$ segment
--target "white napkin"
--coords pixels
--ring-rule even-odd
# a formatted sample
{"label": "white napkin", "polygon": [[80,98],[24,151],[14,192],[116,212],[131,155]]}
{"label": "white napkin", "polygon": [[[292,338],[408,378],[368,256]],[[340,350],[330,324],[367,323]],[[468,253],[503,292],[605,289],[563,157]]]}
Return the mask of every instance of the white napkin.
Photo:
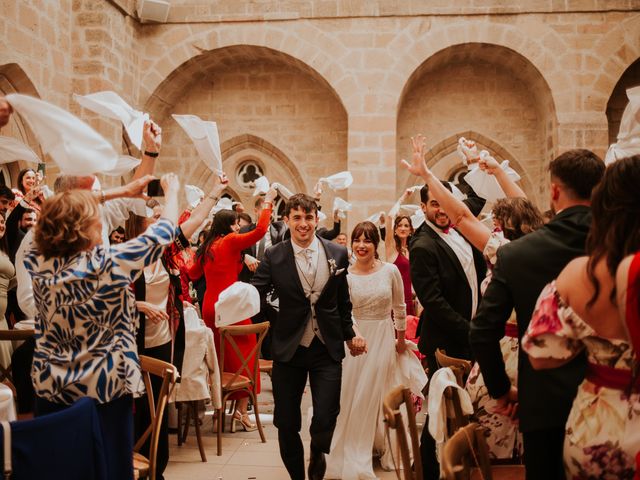
{"label": "white napkin", "polygon": [[[479,164],[471,164],[469,173],[465,175],[464,179],[473,189],[479,196],[485,199],[489,202],[494,202],[498,199],[506,196],[495,177],[480,169]],[[511,180],[516,181],[520,180],[520,177],[516,171],[509,167],[509,160],[504,160],[499,166],[508,176]],[[483,159],[491,156],[485,149],[480,154]]]}
{"label": "white napkin", "polygon": [[321,211],[319,209],[317,213],[318,217],[318,222],[321,222],[327,219],[327,216]]}
{"label": "white napkin", "polygon": [[413,215],[419,211],[421,211],[421,207],[419,205],[411,204],[404,204],[400,206],[400,211],[405,212],[409,215]]}
{"label": "white napkin", "polygon": [[194,208],[201,202],[204,197],[204,193],[199,187],[192,185],[185,185],[185,193],[187,201],[192,208]]}
{"label": "white napkin", "polygon": [[452,189],[452,193],[458,200],[462,201],[466,199],[468,197],[452,182],[448,182]]}
{"label": "white napkin", "polygon": [[626,92],[629,102],[624,111],[622,116],[618,135],[617,136],[617,142],[610,146],[605,157],[605,164],[609,165],[620,159],[630,156],[640,154],[640,86],[626,90]]}
{"label": "white napkin", "polygon": [[411,217],[411,219],[412,225],[414,230],[417,230],[425,221],[425,217],[424,213],[421,209],[415,212]]}
{"label": "white napkin", "polygon": [[269,191],[270,185],[269,181],[268,180],[265,176],[260,177],[254,181],[255,189],[254,187],[253,197],[257,196],[261,194],[265,194]]}
{"label": "white napkin", "polygon": [[215,305],[215,310],[216,316],[215,323],[216,327],[231,325],[256,315],[260,310],[260,296],[257,290],[253,285],[243,282],[236,282],[221,292]]}
{"label": "white napkin", "polygon": [[345,213],[352,210],[352,205],[339,197],[335,197],[332,210],[338,212],[338,216],[343,219],[347,217]]}
{"label": "white napkin", "polygon": [[458,392],[462,409],[462,414],[473,414],[473,407],[468,393],[457,384],[456,378],[452,370],[448,367],[439,369],[432,375],[429,387],[428,400],[428,411],[429,419],[428,426],[429,432],[437,444],[443,443],[445,439],[447,414],[444,399],[444,392],[447,387],[455,388]]}
{"label": "white napkin", "polygon": [[59,167],[62,173],[70,175],[86,175],[113,170],[118,162],[118,155],[109,142],[87,124],[72,114],[50,103],[29,96],[18,94],[11,94],[4,97],[28,124],[41,146],[44,152],[49,154]]}
{"label": "white napkin", "polygon": [[129,172],[141,164],[141,160],[128,155],[119,155],[118,160],[114,168],[110,170],[101,172],[108,176],[121,176]]}
{"label": "white napkin", "polygon": [[383,211],[382,211],[375,213],[367,218],[365,220],[373,223],[378,226],[380,215],[382,215],[386,212]]}
{"label": "white napkin", "polygon": [[216,122],[205,121],[194,115],[179,115],[173,114],[172,116],[193,142],[200,158],[209,168],[213,172],[219,175],[223,174],[219,135]]}
{"label": "white napkin", "polygon": [[320,178],[319,181],[324,183],[330,188],[335,191],[347,189],[353,182],[352,174],[348,171],[343,171],[327,177]]}
{"label": "white napkin", "polygon": [[0,164],[4,164],[21,160],[31,163],[40,163],[40,160],[36,153],[29,147],[20,141],[14,138],[4,136],[0,136]]}
{"label": "white napkin", "polygon": [[140,150],[142,149],[144,123],[149,120],[149,115],[134,109],[116,93],[112,91],[104,91],[86,95],[81,95],[73,94],[73,97],[80,105],[89,110],[112,119],[119,120],[123,125],[132,143]]}
{"label": "white napkin", "polygon": [[410,187],[407,189],[411,191],[411,193],[415,193],[416,191],[420,191],[423,186],[424,185],[417,185]]}
{"label": "white napkin", "polygon": [[276,182],[275,181],[272,185],[278,192],[279,194],[285,201],[289,199],[293,194],[290,190],[281,184]]}
{"label": "white napkin", "polygon": [[216,205],[212,210],[213,213],[216,213],[221,210],[232,210],[232,200],[226,197],[224,197],[220,199]]}

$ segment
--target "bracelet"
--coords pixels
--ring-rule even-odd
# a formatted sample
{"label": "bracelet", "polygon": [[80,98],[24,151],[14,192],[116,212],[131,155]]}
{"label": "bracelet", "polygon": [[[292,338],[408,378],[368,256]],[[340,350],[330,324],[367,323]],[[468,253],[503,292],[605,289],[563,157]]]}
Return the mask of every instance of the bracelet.
{"label": "bracelet", "polygon": [[145,150],[144,153],[144,155],[152,158],[157,158],[159,156],[159,152],[150,152]]}

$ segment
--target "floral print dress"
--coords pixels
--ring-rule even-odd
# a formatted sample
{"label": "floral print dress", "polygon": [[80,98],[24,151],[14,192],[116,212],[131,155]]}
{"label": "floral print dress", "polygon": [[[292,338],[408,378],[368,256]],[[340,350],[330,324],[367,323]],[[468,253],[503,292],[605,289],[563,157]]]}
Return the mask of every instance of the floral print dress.
{"label": "floral print dress", "polygon": [[[568,479],[633,479],[635,471],[635,456],[640,448],[640,396],[637,390],[632,391],[626,388],[611,388],[593,380],[593,376],[587,373],[587,377],[580,385],[566,425],[564,452],[565,469]],[[523,339],[522,346],[531,357],[540,358],[569,359],[585,348],[591,370],[604,370],[608,372],[629,374],[629,387],[634,360],[633,349],[628,341],[601,337],[572,310],[559,295],[554,281],[541,292],[531,322]]]}

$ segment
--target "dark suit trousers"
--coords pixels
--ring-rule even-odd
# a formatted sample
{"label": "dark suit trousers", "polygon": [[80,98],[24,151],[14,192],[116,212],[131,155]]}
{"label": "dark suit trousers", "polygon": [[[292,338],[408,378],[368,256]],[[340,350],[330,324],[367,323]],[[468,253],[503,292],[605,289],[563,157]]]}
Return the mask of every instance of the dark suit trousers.
{"label": "dark suit trousers", "polygon": [[308,376],[310,381],[313,409],[313,416],[310,429],[312,450],[329,453],[332,438],[340,406],[342,364],[332,359],[321,341],[316,337],[308,348],[300,346],[290,361],[284,362],[274,361],[272,376],[272,381],[274,400],[274,424],[278,429],[278,437],[281,457],[292,480],[305,480],[304,450],[300,434],[302,421],[301,412],[302,397]]}
{"label": "dark suit trousers", "polygon": [[523,432],[524,461],[526,470],[526,480],[566,480],[563,461],[563,452],[565,431],[565,427],[556,427],[558,428],[527,432]]}

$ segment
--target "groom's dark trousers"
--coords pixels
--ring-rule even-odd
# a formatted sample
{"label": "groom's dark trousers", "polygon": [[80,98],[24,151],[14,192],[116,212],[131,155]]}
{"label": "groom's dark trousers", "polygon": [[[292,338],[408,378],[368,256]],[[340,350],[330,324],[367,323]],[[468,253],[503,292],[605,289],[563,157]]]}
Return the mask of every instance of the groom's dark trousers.
{"label": "groom's dark trousers", "polygon": [[341,377],[342,372],[341,363],[331,358],[322,342],[316,336],[309,347],[299,346],[292,359],[287,362],[274,362],[272,377],[274,400],[276,407],[274,413],[274,423],[278,430],[281,457],[290,475],[293,480],[305,480],[304,451],[300,434],[302,420],[300,407],[307,379],[309,377],[313,407],[313,415],[310,429],[312,450],[329,453],[332,437],[340,407]]}

